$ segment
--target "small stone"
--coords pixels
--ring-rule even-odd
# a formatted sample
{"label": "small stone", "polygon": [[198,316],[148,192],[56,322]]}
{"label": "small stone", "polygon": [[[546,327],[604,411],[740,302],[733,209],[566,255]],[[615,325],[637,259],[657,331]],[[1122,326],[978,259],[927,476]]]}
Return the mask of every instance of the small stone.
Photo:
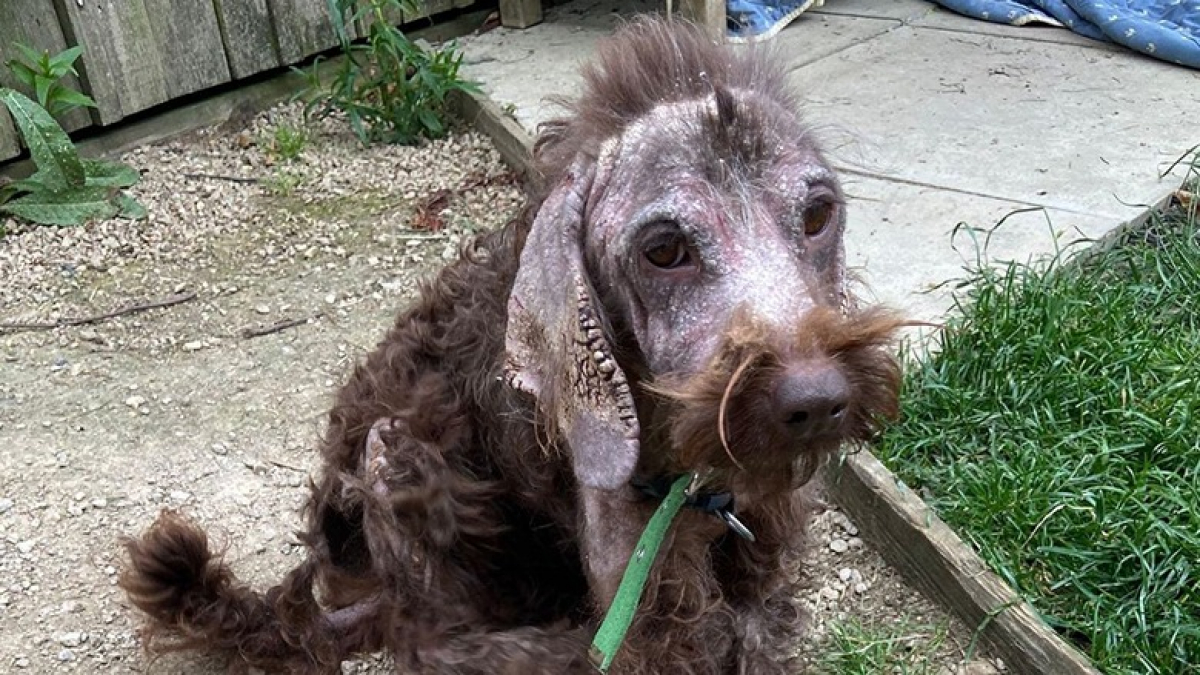
{"label": "small stone", "polygon": [[846,540],[840,538],[836,538],[830,541],[829,548],[836,553],[843,553],[847,551],[849,547],[849,545]]}
{"label": "small stone", "polygon": [[0,498],[0,514],[3,514],[11,510],[14,505],[14,501],[9,498]]}
{"label": "small stone", "polygon": [[827,600],[836,600],[839,596],[839,592],[835,588],[831,587],[826,587],[822,589],[821,594],[822,597]]}
{"label": "small stone", "polygon": [[91,501],[91,505],[93,508],[100,509],[107,507],[108,504],[106,499],[102,498],[98,498]]}
{"label": "small stone", "polygon": [[57,658],[61,662],[71,662],[77,659],[72,649],[64,648],[58,652]]}
{"label": "small stone", "polygon": [[98,343],[103,342],[103,340],[95,329],[85,328],[80,331],[79,335],[80,339],[87,342]]}
{"label": "small stone", "polygon": [[223,456],[228,453],[228,448],[222,443],[214,443],[211,447],[212,453]]}
{"label": "small stone", "polygon": [[269,314],[271,310],[269,306],[260,304],[254,308],[257,313],[262,315]]}
{"label": "small stone", "polygon": [[848,541],[849,548],[856,549],[862,548],[864,544],[862,539],[859,537],[851,537]]}
{"label": "small stone", "polygon": [[853,587],[854,592],[858,594],[862,594],[866,592],[869,588],[867,584],[863,582],[858,582]]}
{"label": "small stone", "polygon": [[28,554],[32,552],[35,546],[35,542],[31,540],[26,540],[28,541],[23,541],[16,544],[16,547],[20,553],[24,554]]}
{"label": "small stone", "polygon": [[192,352],[200,350],[205,347],[205,343],[202,341],[189,341],[183,345],[184,351]]}
{"label": "small stone", "polygon": [[29,667],[29,660],[24,657],[18,657],[12,662],[15,667],[23,669]]}
{"label": "small stone", "polygon": [[853,570],[850,568],[843,568],[838,571],[838,578],[843,582],[849,582],[853,575]]}
{"label": "small stone", "polygon": [[62,605],[62,612],[66,614],[72,614],[81,612],[84,608],[81,602],[73,600],[67,600]]}
{"label": "small stone", "polygon": [[178,502],[184,502],[188,500],[191,496],[188,492],[180,490],[172,490],[169,495],[172,500]]}
{"label": "small stone", "polygon": [[124,402],[128,407],[136,409],[142,407],[146,402],[145,398],[139,395],[135,395],[127,398]]}
{"label": "small stone", "polygon": [[75,648],[85,643],[88,639],[88,633],[74,631],[60,634],[56,637],[56,641],[65,647],[71,648]]}

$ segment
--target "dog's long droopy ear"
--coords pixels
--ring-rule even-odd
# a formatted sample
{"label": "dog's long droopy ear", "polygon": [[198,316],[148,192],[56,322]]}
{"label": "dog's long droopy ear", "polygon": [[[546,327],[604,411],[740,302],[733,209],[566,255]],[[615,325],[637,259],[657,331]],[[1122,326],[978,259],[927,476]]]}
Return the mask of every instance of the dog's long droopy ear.
{"label": "dog's long droopy ear", "polygon": [[584,270],[583,256],[584,236],[583,212],[595,173],[591,163],[577,162],[541,205],[525,243],[508,308],[506,372],[511,385],[536,397],[539,411],[553,423],[571,448],[576,476],[583,485],[605,489],[615,489],[629,480],[638,457],[639,428],[626,376],[614,358]]}

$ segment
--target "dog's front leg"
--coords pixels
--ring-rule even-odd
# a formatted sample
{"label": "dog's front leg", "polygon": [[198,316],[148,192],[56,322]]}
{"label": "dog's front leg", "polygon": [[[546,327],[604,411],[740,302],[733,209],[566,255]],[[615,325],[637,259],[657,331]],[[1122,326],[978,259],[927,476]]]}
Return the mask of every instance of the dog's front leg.
{"label": "dog's front leg", "polygon": [[[613,675],[727,675],[734,672],[734,646],[736,635],[731,608],[724,601],[712,564],[710,547],[724,532],[725,525],[710,515],[685,509],[676,518],[647,581],[635,619],[612,664]],[[584,488],[583,493],[585,566],[597,612],[596,624],[614,601],[624,571],[643,531],[658,503],[636,499],[632,494]]]}

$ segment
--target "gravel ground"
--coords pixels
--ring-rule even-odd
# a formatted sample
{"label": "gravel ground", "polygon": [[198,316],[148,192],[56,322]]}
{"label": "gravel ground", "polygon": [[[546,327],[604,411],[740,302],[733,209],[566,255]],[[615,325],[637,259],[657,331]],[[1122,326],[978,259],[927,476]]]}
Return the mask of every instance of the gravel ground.
{"label": "gravel ground", "polygon": [[[0,331],[0,671],[37,673],[220,673],[220,665],[177,655],[149,663],[139,651],[134,618],[115,586],[120,564],[119,537],[142,531],[163,507],[181,508],[211,529],[242,578],[262,588],[278,580],[303,555],[294,534],[328,398],[356,359],[368,351],[415,288],[415,280],[454,256],[464,235],[503,223],[519,207],[520,194],[487,139],[467,131],[419,148],[361,147],[336,120],[308,127],[309,142],[296,161],[284,162],[272,149],[275,127],[301,128],[298,109],[284,105],[258,116],[241,129],[227,124],[125,155],[146,177],[132,192],[150,209],[148,221],[103,221],[79,228],[34,228],[3,222],[9,234],[0,241],[0,323],[41,322],[89,316],[168,297],[180,304],[80,326],[44,330]],[[930,673],[994,672],[986,662],[961,663],[971,635],[901,583],[840,512],[831,508],[816,517],[805,600],[814,608],[814,635],[801,646],[808,659],[819,659],[830,624],[849,617],[920,628],[905,635],[902,648],[924,656]],[[345,666],[346,672],[387,672],[385,659],[370,658]],[[287,323],[296,324],[258,337],[245,335]]]}

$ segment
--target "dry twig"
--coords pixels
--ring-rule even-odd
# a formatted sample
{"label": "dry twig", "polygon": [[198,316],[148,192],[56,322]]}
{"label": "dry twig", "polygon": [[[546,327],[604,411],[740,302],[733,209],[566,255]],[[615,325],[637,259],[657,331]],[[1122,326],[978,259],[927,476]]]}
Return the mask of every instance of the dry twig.
{"label": "dry twig", "polygon": [[264,336],[302,325],[322,315],[318,314],[313,316],[280,321],[266,326],[245,328],[240,331],[241,337],[248,339]]}
{"label": "dry twig", "polygon": [[244,184],[256,184],[260,182],[260,179],[251,177],[243,177],[227,175],[200,173],[186,173],[182,175],[187,179],[206,180],[218,180]]}
{"label": "dry twig", "polygon": [[50,330],[63,327],[91,324],[144,311],[172,306],[193,300],[198,296],[195,292],[187,292],[144,303],[131,305],[111,312],[82,317],[62,318],[52,322],[6,322],[0,323],[0,331]]}

